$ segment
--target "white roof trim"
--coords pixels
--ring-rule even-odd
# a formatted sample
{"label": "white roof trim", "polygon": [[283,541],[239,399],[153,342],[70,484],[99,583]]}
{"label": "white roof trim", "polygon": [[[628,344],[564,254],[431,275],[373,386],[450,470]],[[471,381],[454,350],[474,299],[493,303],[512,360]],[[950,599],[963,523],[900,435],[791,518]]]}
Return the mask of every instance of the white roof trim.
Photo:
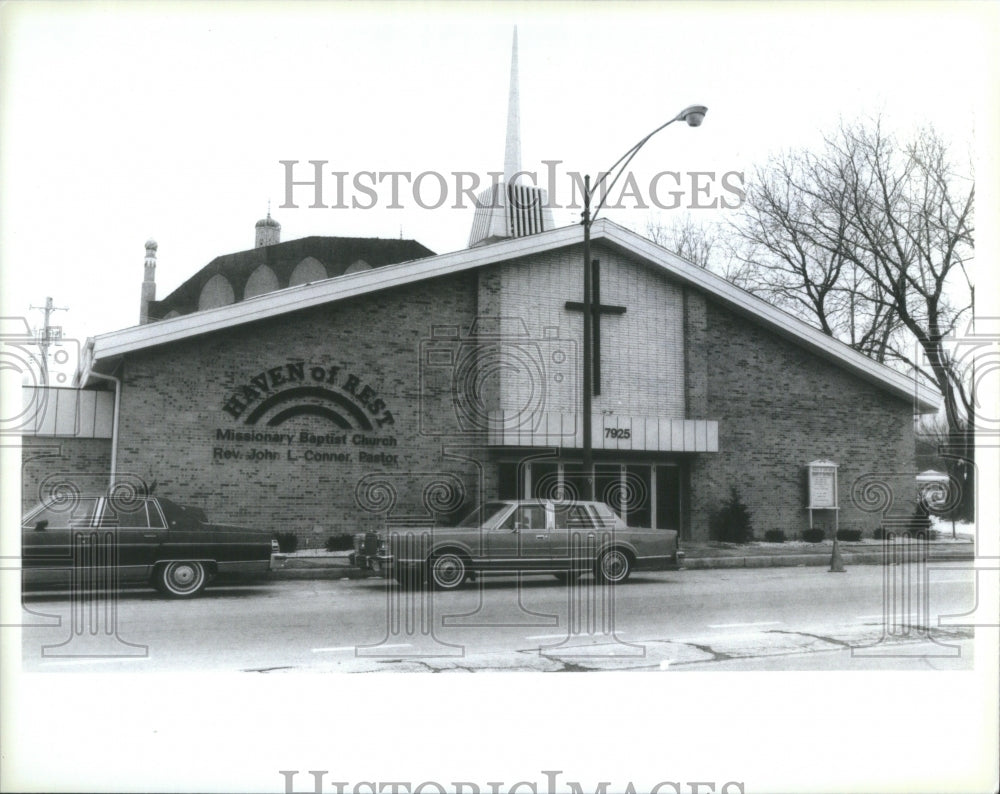
{"label": "white roof trim", "polygon": [[[86,383],[92,370],[101,362],[153,346],[170,343],[247,323],[403,285],[582,243],[582,227],[573,225],[537,234],[345,275],[276,291],[224,306],[99,335],[93,339],[80,382]],[[824,356],[903,397],[912,398],[920,411],[935,411],[940,400],[906,376],[859,353],[800,320],[705,269],[692,264],[638,234],[602,218],[592,225],[592,241],[609,243],[660,268]]]}

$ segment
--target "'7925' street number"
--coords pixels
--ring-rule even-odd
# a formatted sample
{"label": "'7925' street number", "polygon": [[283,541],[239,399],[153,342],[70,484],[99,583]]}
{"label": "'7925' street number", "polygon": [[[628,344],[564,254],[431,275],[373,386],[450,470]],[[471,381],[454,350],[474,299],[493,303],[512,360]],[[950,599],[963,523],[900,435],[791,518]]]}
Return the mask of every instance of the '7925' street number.
{"label": "'7925' street number", "polygon": [[605,428],[605,439],[631,439],[631,428]]}

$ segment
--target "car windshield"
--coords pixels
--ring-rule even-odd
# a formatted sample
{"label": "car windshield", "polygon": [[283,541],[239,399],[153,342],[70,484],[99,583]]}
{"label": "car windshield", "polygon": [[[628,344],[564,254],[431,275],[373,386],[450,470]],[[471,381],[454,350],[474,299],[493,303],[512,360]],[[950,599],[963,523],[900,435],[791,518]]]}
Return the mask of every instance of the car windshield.
{"label": "car windshield", "polygon": [[500,513],[510,506],[505,502],[488,502],[483,505],[475,509],[459,522],[456,526],[465,528],[474,527],[479,527],[487,525]]}

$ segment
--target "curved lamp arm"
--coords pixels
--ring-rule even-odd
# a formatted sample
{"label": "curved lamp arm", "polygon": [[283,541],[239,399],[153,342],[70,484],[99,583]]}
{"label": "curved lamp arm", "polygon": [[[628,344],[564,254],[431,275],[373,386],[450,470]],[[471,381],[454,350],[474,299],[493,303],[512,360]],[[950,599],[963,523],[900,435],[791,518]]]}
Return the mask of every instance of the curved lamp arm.
{"label": "curved lamp arm", "polygon": [[699,126],[707,113],[707,107],[697,105],[687,107],[674,117],[648,134],[630,149],[604,173],[600,175],[592,190],[591,195],[598,190],[603,181],[619,167],[618,171],[598,205],[589,218],[589,222],[593,222],[608,196],[630,162],[647,141],[659,132],[676,121],[683,120],[690,126],[695,127]]}

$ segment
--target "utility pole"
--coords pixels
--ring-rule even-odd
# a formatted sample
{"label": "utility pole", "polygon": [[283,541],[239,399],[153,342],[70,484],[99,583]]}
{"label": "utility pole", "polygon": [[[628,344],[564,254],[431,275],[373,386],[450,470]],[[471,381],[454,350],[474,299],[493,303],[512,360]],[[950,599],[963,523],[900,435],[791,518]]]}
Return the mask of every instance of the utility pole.
{"label": "utility pole", "polygon": [[52,297],[47,297],[44,307],[30,306],[32,310],[44,311],[44,321],[43,328],[37,334],[41,355],[43,383],[48,385],[48,348],[53,343],[58,343],[62,336],[62,326],[51,326],[50,319],[53,311],[68,311],[68,307],[54,307]]}

